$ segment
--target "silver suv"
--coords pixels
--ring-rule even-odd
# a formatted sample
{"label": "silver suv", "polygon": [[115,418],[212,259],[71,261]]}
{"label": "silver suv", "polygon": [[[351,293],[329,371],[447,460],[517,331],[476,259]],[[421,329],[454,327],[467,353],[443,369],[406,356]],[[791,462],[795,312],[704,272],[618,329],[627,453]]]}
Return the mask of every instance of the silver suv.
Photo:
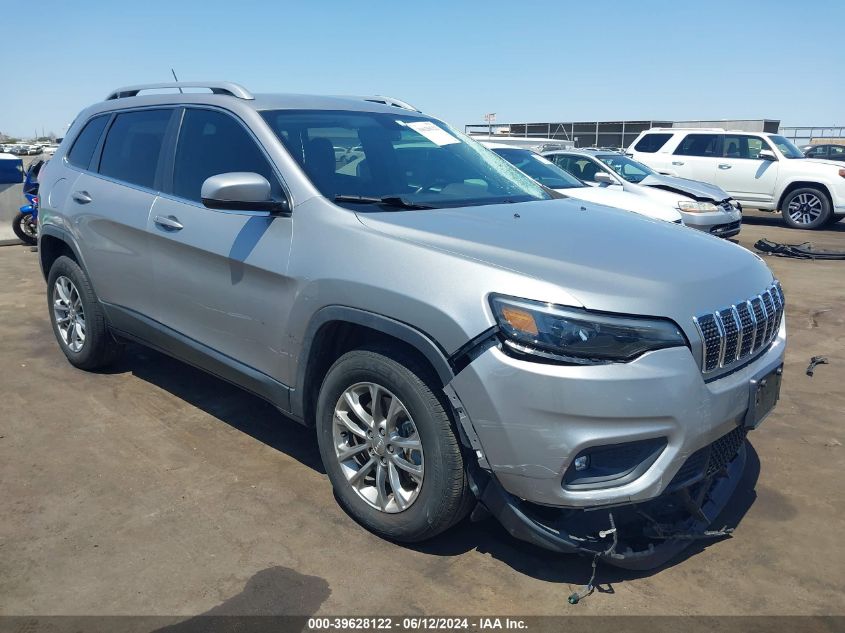
{"label": "silver suv", "polygon": [[[115,359],[124,340],[140,341],[266,398],[289,417],[315,428],[322,460],[341,505],[360,523],[386,538],[410,542],[430,538],[468,515],[494,514],[515,536],[557,551],[601,556],[617,565],[643,568],[660,564],[701,534],[729,499],[745,464],[745,434],[760,423],[777,400],[785,343],[782,290],[762,260],[740,247],[697,231],[555,194],[444,123],[390,98],[254,95],[231,83],[181,83],[122,88],[80,114],[42,175],[39,249],[52,324],[61,349],[74,366],[91,371]],[[201,87],[212,93],[140,94],[149,89]]]}

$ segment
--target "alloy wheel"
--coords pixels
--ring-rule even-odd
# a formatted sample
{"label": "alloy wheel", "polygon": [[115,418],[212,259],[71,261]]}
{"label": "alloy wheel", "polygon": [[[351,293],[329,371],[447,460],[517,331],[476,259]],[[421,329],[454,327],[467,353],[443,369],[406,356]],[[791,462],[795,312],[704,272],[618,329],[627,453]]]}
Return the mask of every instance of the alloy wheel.
{"label": "alloy wheel", "polygon": [[822,212],[823,206],[821,199],[817,196],[811,193],[801,193],[793,198],[788,206],[788,212],[791,219],[798,224],[809,224],[818,219]]}
{"label": "alloy wheel", "polygon": [[80,295],[74,283],[67,276],[59,276],[55,282],[53,290],[53,308],[56,326],[62,342],[73,352],[79,352],[85,344],[86,332],[85,316]]}
{"label": "alloy wheel", "polygon": [[351,386],[342,393],[335,406],[333,420],[333,442],[336,456],[345,477],[357,494],[371,507],[386,513],[399,513],[410,507],[419,496],[424,476],[424,460],[422,443],[416,427],[405,405],[390,391],[373,382],[361,382]]}

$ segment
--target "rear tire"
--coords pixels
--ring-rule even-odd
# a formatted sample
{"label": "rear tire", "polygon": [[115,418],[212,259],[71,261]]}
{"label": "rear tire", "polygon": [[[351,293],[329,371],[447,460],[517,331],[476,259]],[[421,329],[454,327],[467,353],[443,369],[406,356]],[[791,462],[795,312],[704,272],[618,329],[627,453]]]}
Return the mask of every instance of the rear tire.
{"label": "rear tire", "polygon": [[15,217],[13,221],[12,227],[15,234],[23,243],[32,246],[37,244],[37,226],[31,222],[33,216],[27,213],[19,212]]}
{"label": "rear tire", "polygon": [[116,340],[108,329],[106,317],[85,273],[75,261],[66,256],[60,256],[53,264],[48,275],[47,292],[48,309],[54,333],[61,349],[71,364],[78,368],[86,370],[94,370],[111,364],[122,352],[122,345]]}
{"label": "rear tire", "polygon": [[[373,347],[346,352],[327,372],[318,396],[316,426],[321,457],[339,503],[355,520],[374,533],[394,541],[415,542],[431,538],[461,520],[472,506],[463,453],[444,398],[438,397],[432,372],[414,356],[405,352],[381,347]],[[399,489],[398,499],[393,485]]]}
{"label": "rear tire", "polygon": [[820,228],[827,224],[831,216],[831,203],[826,193],[820,189],[809,187],[797,189],[789,193],[784,200],[781,211],[784,220],[789,227],[794,228],[811,230]]}

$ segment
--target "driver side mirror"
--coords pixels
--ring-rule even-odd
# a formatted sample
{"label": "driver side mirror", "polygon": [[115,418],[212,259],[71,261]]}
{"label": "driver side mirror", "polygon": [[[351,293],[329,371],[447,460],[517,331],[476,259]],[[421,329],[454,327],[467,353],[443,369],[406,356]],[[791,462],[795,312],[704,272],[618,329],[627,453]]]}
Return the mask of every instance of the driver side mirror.
{"label": "driver side mirror", "polygon": [[201,198],[204,206],[211,209],[224,210],[264,211],[274,215],[289,215],[291,210],[287,199],[277,200],[271,199],[271,186],[268,180],[259,174],[251,172],[230,172],[209,177],[204,182],[201,189]]}
{"label": "driver side mirror", "polygon": [[607,184],[611,185],[616,183],[615,179],[609,173],[602,171],[598,171],[593,177],[593,181],[603,184]]}
{"label": "driver side mirror", "polygon": [[758,159],[769,161],[776,161],[778,160],[776,156],[773,151],[769,150],[761,150],[758,155]]}

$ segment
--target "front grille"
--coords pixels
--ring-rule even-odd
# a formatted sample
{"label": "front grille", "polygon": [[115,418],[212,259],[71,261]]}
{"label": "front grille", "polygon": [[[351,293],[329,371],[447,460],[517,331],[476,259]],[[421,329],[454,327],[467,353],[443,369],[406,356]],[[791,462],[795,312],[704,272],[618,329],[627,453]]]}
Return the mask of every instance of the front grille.
{"label": "front grille", "polygon": [[703,372],[708,373],[724,368],[728,368],[745,360],[769,345],[776,336],[782,319],[785,302],[781,285],[777,281],[761,294],[739,303],[713,312],[697,316],[694,320],[701,336],[702,353],[701,366]]}
{"label": "front grille", "polygon": [[742,427],[737,427],[711,444],[697,451],[690,456],[667,487],[667,492],[691,485],[700,480],[715,475],[728,465],[737,455],[746,437],[746,430]]}

